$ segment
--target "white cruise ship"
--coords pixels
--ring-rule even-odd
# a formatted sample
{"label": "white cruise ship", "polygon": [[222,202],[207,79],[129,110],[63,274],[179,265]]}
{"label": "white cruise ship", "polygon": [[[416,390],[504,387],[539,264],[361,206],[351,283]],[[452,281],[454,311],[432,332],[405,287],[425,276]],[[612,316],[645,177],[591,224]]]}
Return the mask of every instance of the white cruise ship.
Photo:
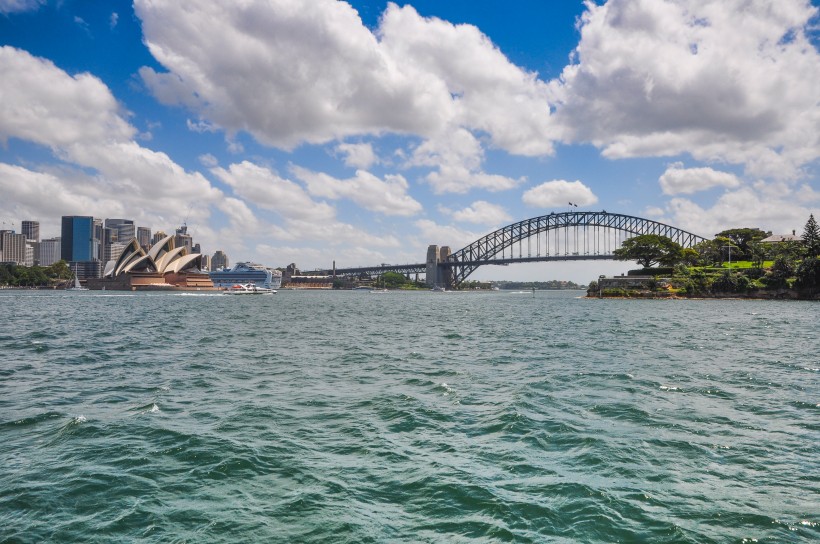
{"label": "white cruise ship", "polygon": [[269,268],[259,264],[247,262],[237,262],[232,269],[213,271],[209,272],[209,276],[215,287],[228,289],[238,284],[242,285],[253,284],[260,288],[275,290],[281,288],[282,276],[280,271]]}

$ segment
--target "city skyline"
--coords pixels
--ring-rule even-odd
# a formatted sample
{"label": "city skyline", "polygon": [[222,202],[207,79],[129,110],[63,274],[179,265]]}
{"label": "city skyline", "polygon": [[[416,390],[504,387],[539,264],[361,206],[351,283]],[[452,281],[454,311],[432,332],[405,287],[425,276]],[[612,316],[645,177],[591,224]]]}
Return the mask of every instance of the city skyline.
{"label": "city skyline", "polygon": [[[40,220],[40,238],[59,236],[59,217],[72,214],[106,218],[132,218],[134,225],[186,225],[201,246],[276,266],[294,262],[304,269],[422,261],[428,244],[460,248],[501,226],[554,211],[603,209],[658,220],[706,237],[731,227],[756,227],[782,234],[800,228],[820,202],[820,103],[819,0],[757,1],[623,0],[555,3],[524,1],[507,10],[492,2],[379,1],[251,2],[241,5],[202,1],[182,10],[175,1],[49,2],[0,0],[0,94],[0,195],[0,223]],[[584,281],[629,269],[625,263],[599,262],[487,267],[476,272],[475,279]]]}

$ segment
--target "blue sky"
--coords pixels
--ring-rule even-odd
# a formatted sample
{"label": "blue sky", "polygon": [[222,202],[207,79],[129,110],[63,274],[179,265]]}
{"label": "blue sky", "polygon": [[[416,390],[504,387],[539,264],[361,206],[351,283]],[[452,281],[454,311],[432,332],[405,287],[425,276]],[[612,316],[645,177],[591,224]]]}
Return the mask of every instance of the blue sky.
{"label": "blue sky", "polygon": [[[820,62],[817,3],[800,0],[610,0],[606,2],[480,1],[353,2],[285,0],[243,2],[110,1],[106,2],[0,0],[0,221],[18,228],[21,219],[40,219],[43,236],[57,235],[61,215],[134,218],[138,224],[169,232],[184,220],[208,254],[222,248],[234,260],[254,260],[273,266],[317,267],[422,262],[428,243],[459,248],[503,225],[566,208],[570,200],[586,211],[600,209],[652,218],[708,237],[725,228],[751,226],[782,233],[801,228],[820,201]],[[593,262],[481,268],[475,278],[588,281],[601,273],[620,273],[630,264]]]}

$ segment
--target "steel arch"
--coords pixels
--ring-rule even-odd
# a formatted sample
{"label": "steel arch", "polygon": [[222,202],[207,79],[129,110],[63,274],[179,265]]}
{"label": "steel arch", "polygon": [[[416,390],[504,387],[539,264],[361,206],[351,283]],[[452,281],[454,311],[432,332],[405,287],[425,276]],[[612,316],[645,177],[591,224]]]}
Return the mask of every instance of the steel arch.
{"label": "steel arch", "polygon": [[[700,236],[666,224],[643,218],[602,211],[598,212],[571,212],[553,213],[517,222],[497,230],[479,239],[450,255],[447,261],[440,263],[452,269],[451,283],[456,287],[481,265],[510,260],[492,258],[516,243],[541,233],[569,227],[600,227],[637,235],[654,234],[667,237],[684,247],[690,247],[707,239]],[[602,258],[599,256],[575,256],[574,259],[595,258]]]}

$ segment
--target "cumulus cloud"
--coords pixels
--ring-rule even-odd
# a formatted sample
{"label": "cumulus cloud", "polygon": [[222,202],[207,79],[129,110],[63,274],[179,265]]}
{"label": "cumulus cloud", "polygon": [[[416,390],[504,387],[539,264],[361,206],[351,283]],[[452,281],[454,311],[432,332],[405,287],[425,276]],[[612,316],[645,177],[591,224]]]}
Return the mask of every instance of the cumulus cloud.
{"label": "cumulus cloud", "polygon": [[360,143],[356,144],[350,143],[343,143],[336,146],[335,151],[344,156],[344,162],[347,166],[359,168],[366,170],[378,162],[378,158],[375,153],[370,143]]}
{"label": "cumulus cloud", "polygon": [[455,211],[452,215],[454,220],[462,222],[466,222],[485,225],[497,225],[511,220],[511,216],[505,211],[503,207],[484,201],[476,201],[469,206],[461,210]]}
{"label": "cumulus cloud", "polygon": [[227,168],[214,168],[210,171],[222,181],[232,187],[234,192],[239,198],[234,205],[233,216],[237,218],[236,223],[250,221],[253,214],[246,202],[251,202],[260,208],[274,212],[281,218],[283,225],[279,226],[274,225],[266,226],[262,230],[272,238],[282,239],[319,240],[335,245],[344,243],[380,246],[398,246],[398,240],[391,236],[379,237],[337,220],[335,208],[326,202],[316,201],[298,184],[281,177],[269,169],[246,161],[232,164]]}
{"label": "cumulus cloud", "polygon": [[710,238],[716,233],[729,228],[754,227],[779,233],[788,233],[792,230],[800,230],[808,217],[813,210],[797,197],[801,192],[805,196],[818,195],[806,186],[795,189],[783,182],[759,182],[751,186],[745,186],[735,190],[729,190],[710,206],[705,207],[686,198],[678,197],[671,199],[664,209],[666,221],[685,230]]}
{"label": "cumulus cloud", "polygon": [[541,184],[526,191],[522,197],[522,201],[527,205],[533,207],[544,208],[564,206],[571,202],[580,206],[585,206],[597,203],[598,199],[594,194],[591,189],[578,180],[571,182],[564,180],[552,180]]}
{"label": "cumulus cloud", "polygon": [[[26,198],[12,187],[12,179],[29,178],[33,185],[42,189],[41,202],[31,213],[47,207],[43,194],[69,208],[62,213],[85,213],[105,216],[113,211],[138,210],[151,222],[181,221],[180,212],[193,203],[199,204],[192,213],[195,218],[207,217],[209,203],[217,201],[221,195],[201,174],[187,172],[165,154],[142,147],[133,140],[137,132],[122,116],[119,106],[109,90],[100,80],[89,74],[69,75],[49,61],[35,57],[24,51],[7,46],[0,48],[0,97],[0,140],[15,138],[46,146],[69,167],[63,169],[60,176],[17,169],[12,177],[1,180],[6,195],[15,192],[20,199]],[[71,205],[71,196],[55,196],[61,193],[87,198],[74,202],[83,209]],[[115,195],[121,205],[113,210],[109,198],[103,195]]]}
{"label": "cumulus cloud", "polygon": [[464,193],[477,188],[496,192],[513,188],[524,182],[524,178],[515,179],[502,175],[485,173],[482,168],[484,152],[480,142],[473,134],[463,128],[447,133],[442,133],[423,142],[415,148],[412,155],[406,162],[406,166],[423,166],[435,168],[423,178],[437,194],[448,193]]}
{"label": "cumulus cloud", "polygon": [[[144,67],[139,72],[146,85],[162,103],[186,106],[202,118],[232,134],[245,130],[263,144],[289,150],[303,143],[323,143],[358,135],[406,134],[419,136],[425,141],[418,152],[450,159],[427,179],[438,192],[464,192],[473,188],[499,189],[515,186],[518,181],[484,173],[474,159],[482,153],[452,154],[449,141],[466,139],[481,134],[488,144],[518,155],[551,155],[556,135],[551,127],[547,84],[508,61],[501,51],[473,25],[455,25],[439,19],[422,17],[410,6],[388,5],[375,32],[367,29],[351,5],[333,0],[226,3],[201,2],[183,7],[176,2],[137,0],[134,8],[142,22],[147,46],[167,72]],[[348,165],[367,169],[373,162],[372,149],[343,143],[336,149],[345,154]]]}
{"label": "cumulus cloud", "polygon": [[485,233],[479,233],[466,230],[450,225],[441,225],[429,219],[421,219],[413,223],[419,235],[420,239],[426,240],[441,246],[450,246],[452,251],[456,251],[478,239]]}
{"label": "cumulus cloud", "polygon": [[820,123],[820,55],[806,37],[806,29],[818,10],[807,0],[710,0],[611,0],[600,6],[588,1],[581,23],[581,40],[575,51],[576,62],[567,66],[552,88],[557,106],[555,121],[563,127],[565,142],[590,142],[602,149],[605,157],[672,156],[688,152],[698,160],[721,161],[744,165],[749,174],[787,179],[799,176],[800,167],[820,157],[820,133],[815,129]]}
{"label": "cumulus cloud", "polygon": [[722,187],[735,188],[741,185],[740,180],[734,174],[718,171],[708,167],[692,168],[684,168],[682,163],[678,162],[669,166],[659,179],[659,182],[664,194],[670,195],[689,194],[710,189],[714,187]]}
{"label": "cumulus cloud", "polygon": [[387,175],[383,180],[372,174],[363,170],[357,170],[353,178],[342,180],[324,173],[316,172],[298,166],[292,166],[291,170],[296,177],[306,183],[308,191],[314,196],[336,200],[342,198],[348,199],[368,210],[386,215],[401,216],[414,216],[423,210],[420,203],[407,194],[408,184],[404,177],[400,175]]}

